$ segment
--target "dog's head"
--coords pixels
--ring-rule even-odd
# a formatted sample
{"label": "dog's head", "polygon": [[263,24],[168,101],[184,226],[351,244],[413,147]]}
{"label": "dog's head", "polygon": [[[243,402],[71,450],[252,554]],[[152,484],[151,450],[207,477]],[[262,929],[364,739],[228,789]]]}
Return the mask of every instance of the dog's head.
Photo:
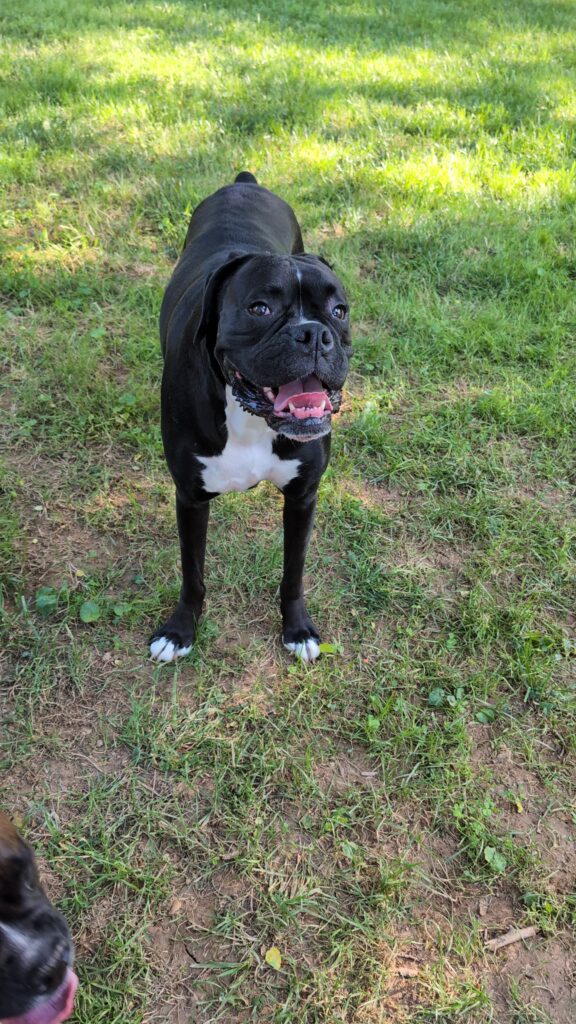
{"label": "dog's head", "polygon": [[59,1024],[70,1016],[78,980],[71,969],[73,950],[68,928],[63,918],[49,902],[40,884],[32,851],[21,838],[6,817],[0,813],[0,1021],[4,1024]]}
{"label": "dog's head", "polygon": [[237,401],[249,412],[263,417],[276,432],[299,441],[306,441],[330,432],[332,413],[338,411],[351,352],[348,302],[341,282],[326,262],[318,257],[305,254],[286,256],[255,254],[232,258],[213,273],[206,283],[202,313],[196,337],[205,336]]}

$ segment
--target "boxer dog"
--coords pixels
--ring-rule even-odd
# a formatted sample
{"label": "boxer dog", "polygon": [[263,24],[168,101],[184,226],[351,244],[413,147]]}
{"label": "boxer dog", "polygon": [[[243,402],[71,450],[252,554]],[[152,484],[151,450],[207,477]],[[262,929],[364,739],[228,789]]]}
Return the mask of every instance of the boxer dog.
{"label": "boxer dog", "polygon": [[59,1024],[71,1015],[78,979],[71,969],[73,953],[69,931],[63,918],[50,904],[40,884],[32,851],[0,811],[0,1024]]}
{"label": "boxer dog", "polygon": [[307,611],[303,593],[303,572],[307,546],[313,523],[319,481],[329,461],[331,417],[339,408],[351,350],[348,303],[341,282],[324,259],[304,253],[300,227],[289,205],[259,184],[249,171],[240,173],[235,181],[206,198],[193,213],[183,250],[164,295],[159,321],[164,364],[162,387],[162,432],[166,459],[176,486],[176,509],[181,551],[182,583],[179,601],[170,618],[151,636],[150,651],[153,659],[166,663],[190,653],[204,598],[204,563],[210,499],[224,492],[249,489],[264,479],[273,482],[284,494],[284,565],[280,594],[283,644],[304,661],[314,661],[320,652],[318,631]]}

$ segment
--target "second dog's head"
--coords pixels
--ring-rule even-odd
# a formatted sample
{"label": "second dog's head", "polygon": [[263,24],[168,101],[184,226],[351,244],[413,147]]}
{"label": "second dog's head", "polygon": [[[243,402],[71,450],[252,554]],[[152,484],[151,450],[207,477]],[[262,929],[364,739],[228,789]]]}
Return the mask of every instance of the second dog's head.
{"label": "second dog's head", "polygon": [[289,256],[254,254],[231,258],[212,274],[206,284],[202,312],[196,336],[205,336],[236,399],[247,411],[263,417],[276,432],[299,441],[306,441],[330,432],[331,414],[339,408],[351,350],[348,302],[341,281],[321,258],[305,254]]}
{"label": "second dog's head", "polygon": [[78,980],[71,969],[73,953],[69,931],[63,918],[49,902],[40,884],[32,851],[5,816],[0,813],[0,1020],[5,1024],[59,1024],[70,1015]]}

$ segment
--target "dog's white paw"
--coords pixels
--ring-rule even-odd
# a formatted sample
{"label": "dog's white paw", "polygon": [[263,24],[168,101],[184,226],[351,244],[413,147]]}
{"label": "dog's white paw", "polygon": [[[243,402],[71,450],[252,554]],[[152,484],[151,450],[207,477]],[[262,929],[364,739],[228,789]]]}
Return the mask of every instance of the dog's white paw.
{"label": "dog's white paw", "polygon": [[161,636],[153,640],[150,646],[150,654],[152,659],[158,662],[168,663],[185,656],[189,654],[193,646],[179,646],[165,636]]}
{"label": "dog's white paw", "polygon": [[294,654],[296,658],[304,662],[312,662],[316,660],[320,654],[320,647],[319,642],[312,638],[310,638],[304,641],[284,643],[285,648],[289,651]]}

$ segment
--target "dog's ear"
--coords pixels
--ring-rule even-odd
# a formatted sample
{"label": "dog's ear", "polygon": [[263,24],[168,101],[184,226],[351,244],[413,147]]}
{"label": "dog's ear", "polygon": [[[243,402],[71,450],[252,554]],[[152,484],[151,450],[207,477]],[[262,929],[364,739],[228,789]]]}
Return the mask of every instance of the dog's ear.
{"label": "dog's ear", "polygon": [[26,903],[28,894],[41,890],[34,859],[31,849],[21,838],[14,827],[4,815],[0,813],[0,915]]}
{"label": "dog's ear", "polygon": [[308,253],[304,253],[300,254],[297,254],[296,259],[300,261],[306,261],[310,263],[320,262],[327,267],[334,273],[334,269],[330,263],[323,257],[319,255]]}
{"label": "dog's ear", "polygon": [[204,336],[211,347],[215,344],[217,335],[220,306],[220,297],[223,286],[240,267],[253,258],[255,254],[244,254],[237,256],[233,256],[209,275],[205,283],[200,319],[193,339],[195,344]]}
{"label": "dog's ear", "polygon": [[323,257],[319,255],[315,257],[318,260],[326,266],[332,271],[334,272],[334,269],[332,265]]}

